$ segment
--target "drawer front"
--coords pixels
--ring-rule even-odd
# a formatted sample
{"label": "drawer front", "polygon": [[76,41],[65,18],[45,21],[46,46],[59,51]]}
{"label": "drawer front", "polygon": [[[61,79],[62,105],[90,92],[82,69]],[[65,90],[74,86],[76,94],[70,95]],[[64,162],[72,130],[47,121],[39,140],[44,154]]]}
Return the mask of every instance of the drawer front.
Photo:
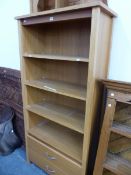
{"label": "drawer front", "polygon": [[68,175],[63,172],[63,171],[56,167],[50,162],[42,157],[43,156],[39,154],[35,151],[31,149],[29,151],[29,160],[34,163],[46,172],[47,174],[52,175]]}
{"label": "drawer front", "polygon": [[46,145],[42,143],[41,142],[36,140],[36,139],[29,136],[27,140],[28,140],[28,146],[29,150],[32,150],[42,156],[42,158],[48,161],[56,167],[57,167],[65,172],[66,172],[67,175],[81,175],[81,165],[80,165],[75,162],[71,160],[67,157]]}

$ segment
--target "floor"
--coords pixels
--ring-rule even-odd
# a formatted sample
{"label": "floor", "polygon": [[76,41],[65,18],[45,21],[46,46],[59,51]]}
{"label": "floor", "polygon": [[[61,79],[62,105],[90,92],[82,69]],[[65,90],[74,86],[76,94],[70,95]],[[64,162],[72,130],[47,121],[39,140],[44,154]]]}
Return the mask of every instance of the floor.
{"label": "floor", "polygon": [[23,147],[16,150],[11,154],[7,156],[3,157],[4,156],[0,156],[0,175],[47,175],[47,174],[33,164],[30,164],[26,162],[26,157],[24,148]]}

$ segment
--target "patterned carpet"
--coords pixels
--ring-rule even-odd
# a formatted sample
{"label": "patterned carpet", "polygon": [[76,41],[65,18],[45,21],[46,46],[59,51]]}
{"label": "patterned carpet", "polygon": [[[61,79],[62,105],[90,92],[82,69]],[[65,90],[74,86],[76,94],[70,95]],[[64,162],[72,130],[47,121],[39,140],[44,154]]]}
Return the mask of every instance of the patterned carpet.
{"label": "patterned carpet", "polygon": [[18,149],[17,150],[8,156],[2,157],[4,156],[0,156],[0,175],[47,175],[46,173],[37,167],[33,164],[28,164],[30,163],[26,162],[26,157],[24,148],[23,147]]}

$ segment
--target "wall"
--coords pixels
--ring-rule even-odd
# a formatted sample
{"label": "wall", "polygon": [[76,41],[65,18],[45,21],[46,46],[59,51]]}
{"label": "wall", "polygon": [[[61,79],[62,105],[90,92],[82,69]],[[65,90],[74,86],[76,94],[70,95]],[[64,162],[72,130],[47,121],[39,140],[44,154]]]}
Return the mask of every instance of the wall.
{"label": "wall", "polygon": [[20,68],[20,66],[19,61],[20,63],[19,52],[18,32],[17,21],[14,19],[16,15],[17,16],[27,13],[29,13],[29,0],[0,0],[0,19],[1,23],[0,28],[0,67],[5,67],[17,69],[19,70]]}
{"label": "wall", "polygon": [[[131,48],[131,25],[130,21],[131,15],[131,0],[126,0],[126,4],[124,0],[108,0],[109,4],[109,8],[110,7],[118,13],[118,18],[115,19],[114,22],[113,32],[112,45],[110,58],[109,71],[108,77],[112,79],[118,80],[129,81],[131,82],[131,52],[130,54]],[[20,69],[20,64],[18,40],[18,36],[17,21],[13,19],[16,16],[20,16],[18,15],[29,13],[29,0],[23,0],[19,1],[17,0],[13,0],[13,4],[11,0],[1,0],[0,5],[0,19],[3,23],[0,28],[0,67],[4,66],[7,67],[16,69]]]}
{"label": "wall", "polygon": [[118,16],[114,21],[113,34],[112,41],[112,45],[110,58],[109,73],[108,78],[118,80],[131,82],[131,0],[125,0],[127,1],[121,0],[109,0],[109,6],[114,10],[117,12]]}

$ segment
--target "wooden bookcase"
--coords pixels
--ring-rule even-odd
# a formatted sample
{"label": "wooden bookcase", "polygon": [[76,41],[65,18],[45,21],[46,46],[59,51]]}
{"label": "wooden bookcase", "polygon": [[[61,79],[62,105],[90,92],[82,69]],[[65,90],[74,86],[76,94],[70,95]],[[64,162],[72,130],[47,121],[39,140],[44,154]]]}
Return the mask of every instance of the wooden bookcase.
{"label": "wooden bookcase", "polygon": [[111,80],[103,80],[104,86],[105,84],[106,94],[106,102],[105,113],[101,133],[99,145],[97,153],[96,161],[93,175],[130,175],[131,173],[131,83],[117,81]]}
{"label": "wooden bookcase", "polygon": [[16,18],[19,22],[20,48],[21,52],[21,64],[24,108],[25,128],[27,154],[28,160],[33,162],[45,170],[48,174],[65,175],[85,175],[89,158],[89,150],[95,118],[99,116],[98,110],[99,111],[102,88],[98,80],[102,78],[106,78],[108,65],[112,27],[112,23],[115,13],[103,4],[101,3],[91,3],[84,5],[79,5],[72,7],[67,7],[35,14],[20,17]]}

